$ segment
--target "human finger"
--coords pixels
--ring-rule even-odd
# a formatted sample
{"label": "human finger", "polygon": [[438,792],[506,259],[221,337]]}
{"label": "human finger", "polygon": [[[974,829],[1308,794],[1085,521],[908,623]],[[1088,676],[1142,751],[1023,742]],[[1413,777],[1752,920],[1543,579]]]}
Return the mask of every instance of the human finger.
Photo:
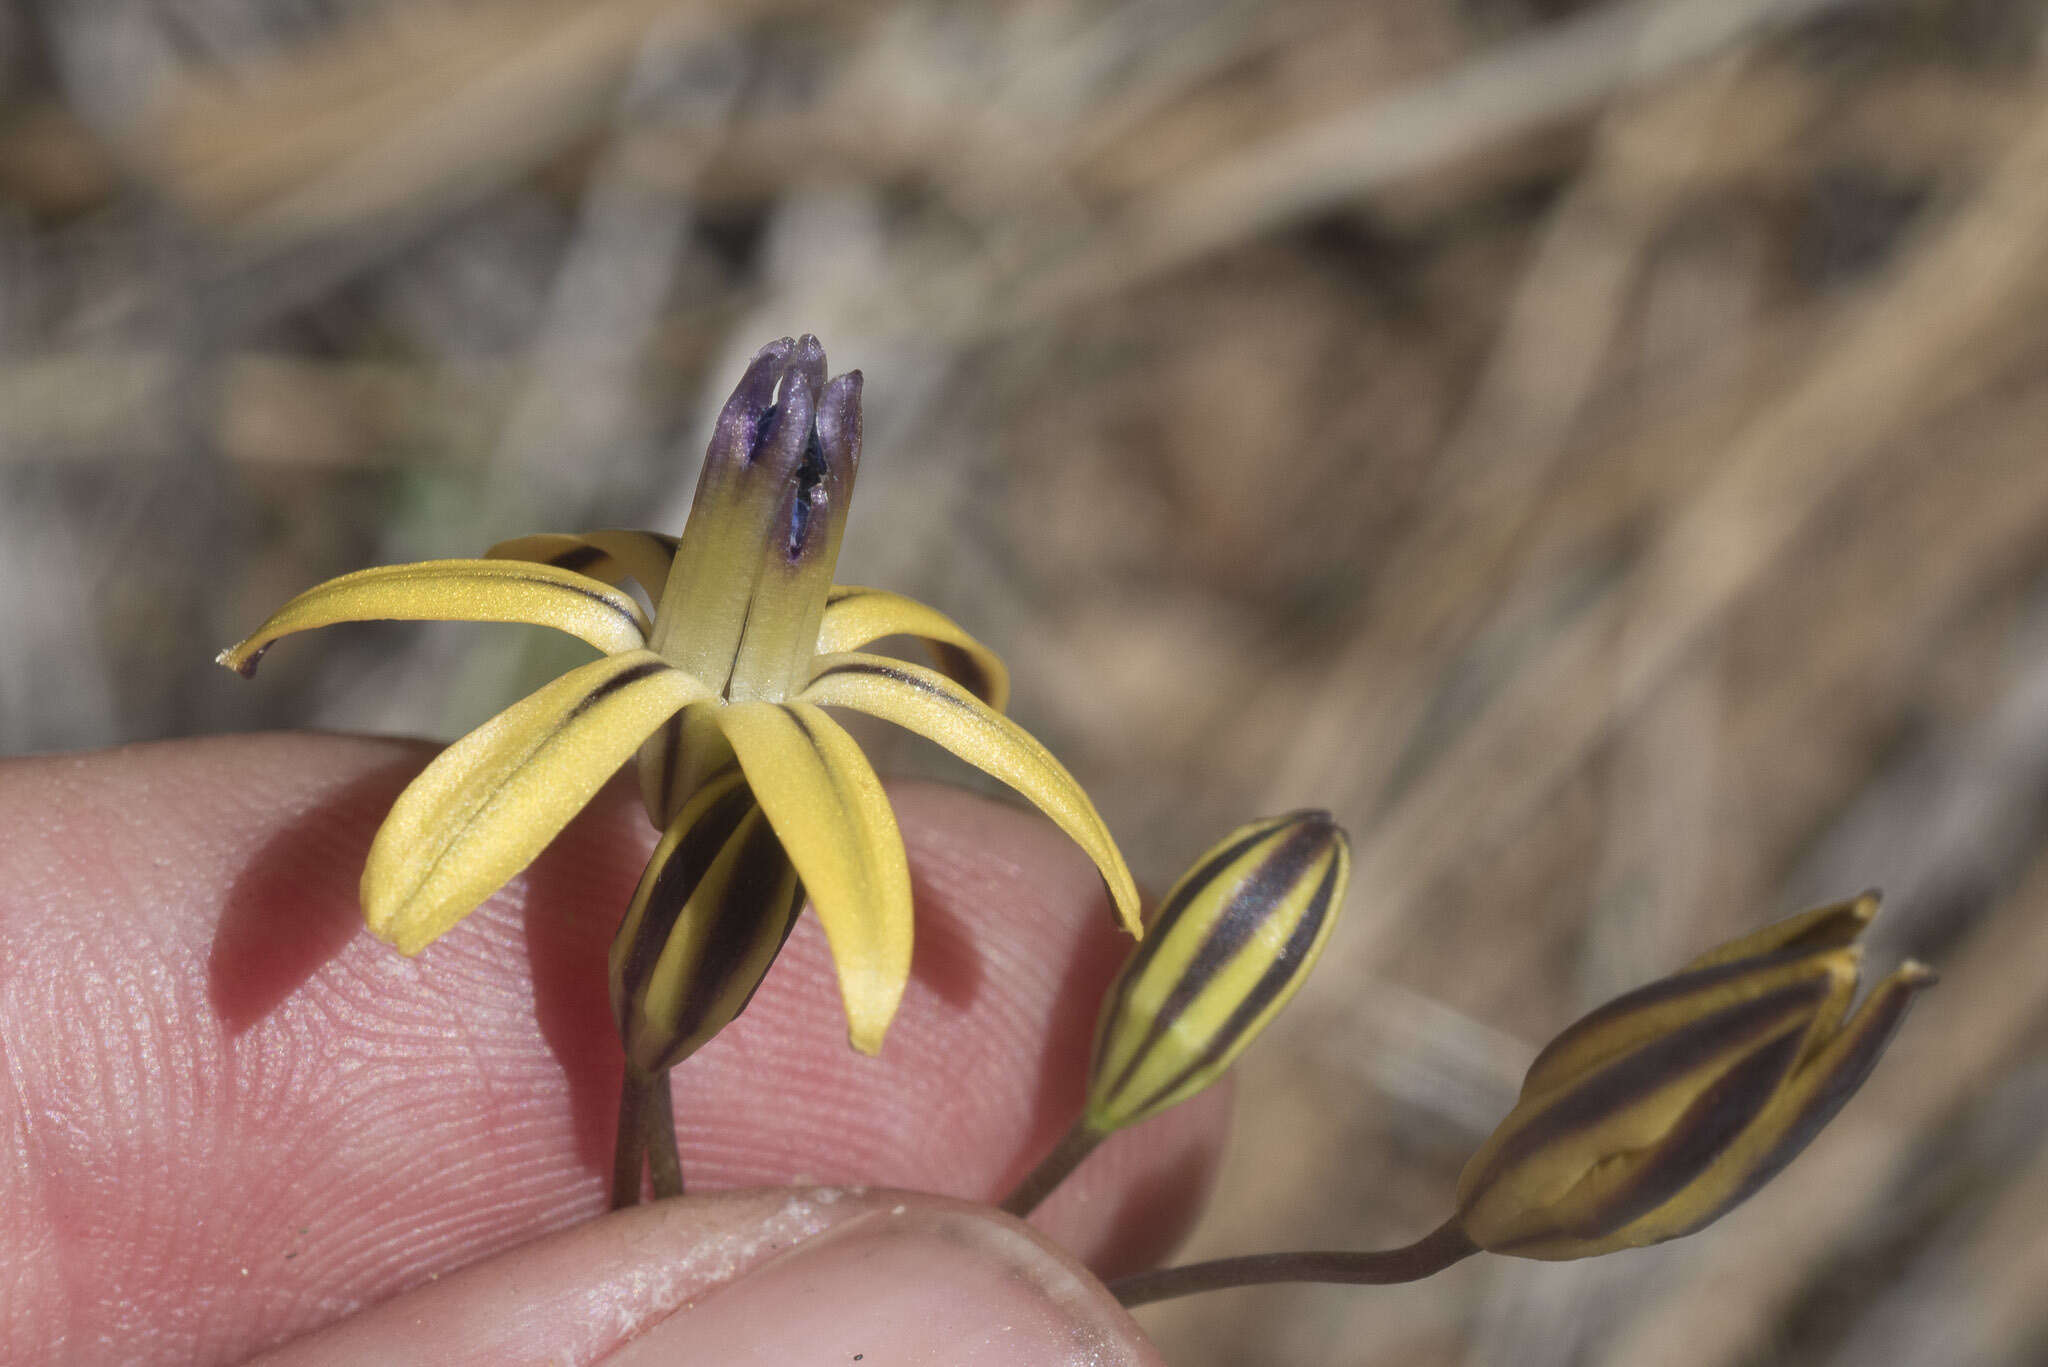
{"label": "human finger", "polygon": [[[38,1361],[51,1343],[153,1343],[167,1360],[232,1357],[602,1210],[620,1060],[604,990],[606,944],[650,842],[622,789],[595,804],[534,867],[419,959],[402,959],[361,932],[354,891],[365,848],[391,798],[431,752],[422,745],[335,737],[261,735],[0,764],[0,827],[15,833],[0,856],[0,1034],[11,1084],[0,1100],[0,1264],[13,1288],[0,1343]],[[1088,862],[1036,818],[947,789],[911,786],[895,793],[917,886],[919,943],[910,990],[881,1059],[849,1052],[821,936],[802,926],[743,1018],[675,1074],[684,1171],[696,1189],[799,1182],[891,1184],[988,1201],[1024,1172],[1077,1109],[1094,1003],[1124,947]],[[1158,1257],[1184,1229],[1220,1144],[1220,1106],[1211,1100],[1108,1144],[1046,1211],[1046,1228],[1109,1275]]]}
{"label": "human finger", "polygon": [[994,1209],[915,1193],[808,1188],[751,1190],[663,1202],[590,1220],[470,1266],[299,1340],[262,1359],[262,1367],[332,1367],[369,1362],[401,1367],[540,1361],[642,1367],[647,1364],[944,1363],[956,1367],[1158,1367],[1159,1360],[1125,1310],[1068,1252]]}

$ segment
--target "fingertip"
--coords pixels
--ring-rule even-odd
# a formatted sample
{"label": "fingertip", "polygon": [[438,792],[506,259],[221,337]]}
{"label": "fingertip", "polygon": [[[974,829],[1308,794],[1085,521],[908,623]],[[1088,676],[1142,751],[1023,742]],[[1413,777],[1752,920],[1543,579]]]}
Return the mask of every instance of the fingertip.
{"label": "fingertip", "polygon": [[281,1347],[262,1360],[272,1367],[308,1367],[374,1361],[394,1366],[544,1360],[640,1367],[646,1364],[752,1364],[941,1361],[966,1367],[1053,1367],[1060,1363],[1157,1367],[1160,1360],[1121,1305],[1073,1257],[1017,1221],[988,1209],[915,1193],[799,1189],[750,1191],[688,1198],[606,1216],[481,1262]]}
{"label": "fingertip", "polygon": [[619,1367],[653,1367],[657,1364],[730,1364],[945,1362],[963,1367],[1159,1367],[1161,1361],[1129,1315],[1072,1256],[1019,1222],[989,1209],[908,1196],[888,1207],[869,1210],[778,1256],[662,1320],[606,1361]]}

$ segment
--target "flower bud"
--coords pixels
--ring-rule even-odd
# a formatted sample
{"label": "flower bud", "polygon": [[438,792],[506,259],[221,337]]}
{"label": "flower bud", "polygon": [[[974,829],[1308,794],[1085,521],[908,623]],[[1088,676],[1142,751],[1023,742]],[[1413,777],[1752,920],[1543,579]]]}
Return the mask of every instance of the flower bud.
{"label": "flower bud", "polygon": [[1212,1083],[1291,997],[1315,962],[1334,924],[1349,870],[1349,843],[1327,813],[1311,811],[1256,822],[1241,828],[1203,857],[1172,889],[1107,995],[1098,1021],[1084,1125],[1098,1136],[1137,1122],[1170,1107]]}
{"label": "flower bud", "polygon": [[1860,1086],[1898,1026],[1916,990],[1933,981],[1932,971],[1910,960],[1879,984],[1855,1016],[1844,1021],[1858,982],[1860,947],[1853,944],[1878,909],[1876,893],[1802,914],[1710,951],[1677,973],[1598,1008],[1565,1031],[1531,1065],[1516,1106],[1462,1172],[1457,1218],[1473,1244],[1494,1252],[1541,1259],[1571,1259],[1659,1242],[1695,1231],[1729,1211],[1789,1163]]}
{"label": "flower bud", "polygon": [[611,1002],[629,1062],[644,1074],[656,1074],[680,1062],[741,1013],[789,934],[804,901],[804,891],[787,856],[740,772],[734,767],[708,781],[682,808],[652,855],[613,944],[610,959]]}

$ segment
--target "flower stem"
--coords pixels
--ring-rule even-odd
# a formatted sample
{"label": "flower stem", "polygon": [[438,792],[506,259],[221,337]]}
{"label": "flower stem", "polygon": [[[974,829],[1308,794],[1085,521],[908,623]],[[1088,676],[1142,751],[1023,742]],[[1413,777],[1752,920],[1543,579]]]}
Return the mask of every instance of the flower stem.
{"label": "flower stem", "polygon": [[1094,1149],[1107,1136],[1090,1128],[1082,1116],[1046,1156],[1003,1202],[1001,1209],[1022,1219],[1039,1205]]}
{"label": "flower stem", "polygon": [[645,1149],[653,1195],[658,1200],[683,1195],[684,1187],[675,1129],[669,1070],[663,1069],[654,1076],[643,1115]]}
{"label": "flower stem", "polygon": [[1355,1284],[1387,1284],[1413,1281],[1428,1277],[1478,1250],[1453,1219],[1409,1246],[1383,1251],[1307,1251],[1244,1256],[1186,1265],[1133,1276],[1111,1283],[1108,1289],[1127,1307],[1218,1289],[1283,1282],[1313,1282]]}
{"label": "flower stem", "polygon": [[622,1078],[611,1187],[610,1209],[618,1210],[637,1205],[641,1200],[643,1175],[646,1167],[646,1120],[653,1080],[628,1063]]}

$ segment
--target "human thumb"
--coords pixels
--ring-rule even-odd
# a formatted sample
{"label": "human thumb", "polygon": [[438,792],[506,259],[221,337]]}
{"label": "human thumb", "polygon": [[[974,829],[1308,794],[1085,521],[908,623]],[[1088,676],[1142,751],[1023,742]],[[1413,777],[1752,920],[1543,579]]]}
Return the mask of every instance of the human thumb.
{"label": "human thumb", "polygon": [[610,1367],[677,1364],[863,1363],[884,1367],[933,1362],[964,1367],[1058,1367],[1063,1364],[1160,1366],[1132,1319],[1078,1262],[1028,1227],[987,1207],[893,1190],[759,1189],[690,1197],[622,1211],[548,1235],[349,1316],[259,1359],[272,1367],[324,1364],[603,1363]]}

